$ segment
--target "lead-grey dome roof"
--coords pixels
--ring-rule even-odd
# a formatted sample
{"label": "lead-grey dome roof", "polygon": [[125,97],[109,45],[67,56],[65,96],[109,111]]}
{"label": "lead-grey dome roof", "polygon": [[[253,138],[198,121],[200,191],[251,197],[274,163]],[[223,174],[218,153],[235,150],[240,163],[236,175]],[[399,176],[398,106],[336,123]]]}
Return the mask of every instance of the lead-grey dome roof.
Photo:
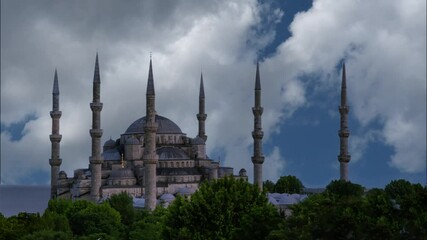
{"label": "lead-grey dome roof", "polygon": [[117,168],[119,169],[112,170],[110,174],[109,179],[135,179],[135,176],[132,170],[128,168]]}
{"label": "lead-grey dome roof", "polygon": [[[174,122],[167,118],[159,115],[155,115],[155,120],[158,124],[157,134],[182,134],[182,132],[178,125],[174,123]],[[131,124],[128,128],[125,133],[127,134],[132,133],[144,133],[144,126],[146,117],[145,116],[141,118],[140,118]]]}
{"label": "lead-grey dome roof", "polygon": [[156,150],[156,152],[159,156],[159,160],[167,160],[186,159],[190,159],[186,153],[181,149],[173,147],[161,147]]}

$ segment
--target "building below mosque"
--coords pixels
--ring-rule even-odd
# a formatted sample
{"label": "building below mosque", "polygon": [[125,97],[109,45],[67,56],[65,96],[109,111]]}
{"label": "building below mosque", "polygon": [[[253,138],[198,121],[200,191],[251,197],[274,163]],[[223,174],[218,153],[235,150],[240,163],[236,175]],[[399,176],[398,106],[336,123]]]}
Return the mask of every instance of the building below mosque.
{"label": "building below mosque", "polygon": [[[180,127],[171,120],[163,116],[156,114],[155,107],[154,79],[151,58],[150,61],[147,88],[147,115],[140,118],[133,122],[120,137],[114,140],[110,139],[104,143],[101,152],[101,137],[103,132],[100,128],[100,113],[102,106],[100,99],[100,77],[98,59],[97,55],[95,65],[93,101],[90,105],[93,113],[92,126],[90,133],[92,140],[92,155],[89,159],[89,168],[76,169],[73,176],[69,177],[64,171],[58,171],[62,160],[59,156],[59,143],[62,137],[59,133],[59,119],[61,115],[59,108],[59,97],[58,76],[55,70],[53,93],[52,132],[50,136],[52,144],[52,156],[50,163],[52,167],[51,190],[51,198],[58,197],[72,199],[86,199],[94,201],[99,201],[117,193],[125,192],[136,198],[144,198],[147,204],[147,197],[158,202],[160,200],[167,201],[171,199],[173,195],[188,195],[194,192],[203,181],[231,176],[247,180],[246,170],[242,168],[236,176],[233,172],[233,168],[220,166],[219,162],[209,158],[206,153],[206,146],[205,121],[207,117],[205,113],[205,98],[203,80],[203,75],[201,75],[199,97],[199,112],[197,116],[199,123],[197,136],[190,137],[183,133]],[[155,192],[152,197],[148,191],[149,187]]]}

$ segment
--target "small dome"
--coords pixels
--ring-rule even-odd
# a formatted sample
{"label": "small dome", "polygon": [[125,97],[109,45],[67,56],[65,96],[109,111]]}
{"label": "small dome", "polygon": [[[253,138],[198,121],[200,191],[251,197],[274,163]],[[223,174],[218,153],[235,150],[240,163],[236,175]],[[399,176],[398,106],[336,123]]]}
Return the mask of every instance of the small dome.
{"label": "small dome", "polygon": [[128,168],[118,168],[120,169],[116,169],[112,171],[111,172],[109,178],[110,180],[119,179],[135,179],[135,176],[132,170]]}
{"label": "small dome", "polygon": [[60,180],[61,179],[66,179],[67,177],[67,175],[65,171],[60,171],[58,175],[60,176],[58,176]]}
{"label": "small dome", "polygon": [[196,137],[196,138],[191,139],[191,144],[196,145],[205,145],[205,141],[201,138],[200,137]]}
{"label": "small dome", "polygon": [[[159,115],[155,115],[155,120],[158,125],[157,134],[182,134],[182,132],[178,125],[169,119]],[[125,134],[137,133],[142,134],[140,133],[144,133],[144,126],[146,119],[146,117],[144,116],[131,124],[126,131]]]}
{"label": "small dome", "polygon": [[104,147],[110,147],[108,148],[115,147],[116,146],[116,142],[110,138],[111,139],[107,140],[104,144]]}
{"label": "small dome", "polygon": [[239,172],[239,176],[246,176],[247,172],[243,167]]}
{"label": "small dome", "polygon": [[163,194],[160,198],[160,200],[167,201],[165,202],[170,202],[174,200],[175,198],[172,194],[168,193]]}
{"label": "small dome", "polygon": [[140,143],[140,141],[136,138],[133,136],[131,137],[126,140],[126,144],[133,145],[139,145]]}

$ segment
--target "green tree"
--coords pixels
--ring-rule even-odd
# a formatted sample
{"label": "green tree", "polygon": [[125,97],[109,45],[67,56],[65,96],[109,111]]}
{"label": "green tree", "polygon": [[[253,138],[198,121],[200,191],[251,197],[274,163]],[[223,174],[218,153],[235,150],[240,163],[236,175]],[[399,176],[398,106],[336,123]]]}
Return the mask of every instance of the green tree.
{"label": "green tree", "polygon": [[42,221],[48,230],[57,231],[67,233],[72,233],[69,223],[68,219],[65,214],[58,214],[57,212],[45,211],[45,212],[42,217]]}
{"label": "green tree", "polygon": [[[272,229],[274,229],[281,220],[277,211],[267,200],[265,194],[261,193],[257,187],[242,180],[236,180],[232,178],[219,179],[219,180],[204,182],[197,191],[192,195],[190,199],[184,199],[179,197],[169,206],[164,234],[165,239],[262,239],[266,237]],[[255,221],[255,219],[264,219],[266,223]]]}
{"label": "green tree", "polygon": [[281,193],[285,193],[292,194],[296,193],[299,194],[303,192],[304,186],[300,180],[297,177],[290,175],[286,176],[283,176],[279,178],[274,187],[274,192]]}
{"label": "green tree", "polygon": [[164,230],[164,226],[165,218],[167,211],[168,210],[162,207],[157,207],[153,212],[149,212],[146,210],[139,210],[136,215],[135,219],[135,223],[133,225],[129,234],[129,240],[135,240],[141,239],[152,240],[163,239],[162,234]]}
{"label": "green tree", "polygon": [[111,207],[120,213],[122,223],[127,226],[131,226],[134,221],[135,211],[134,207],[133,206],[133,202],[132,197],[131,197],[125,192],[120,192],[122,193],[112,195],[108,201]]}
{"label": "green tree", "polygon": [[326,188],[326,193],[329,194],[339,197],[352,197],[361,198],[364,193],[364,189],[361,185],[352,183],[348,181],[340,180],[335,180],[330,183],[329,183]]}
{"label": "green tree", "polygon": [[68,240],[72,239],[72,234],[68,232],[64,232],[48,230],[40,230],[42,231],[37,231],[31,234],[27,235],[22,238],[19,239],[23,240]]}
{"label": "green tree", "polygon": [[50,199],[48,203],[48,206],[46,210],[48,212],[54,212],[59,214],[64,215],[73,204],[71,200],[67,199],[57,198],[53,199]]}
{"label": "green tree", "polygon": [[265,192],[269,192],[270,193],[274,192],[274,189],[275,185],[272,181],[268,180],[267,180],[263,182],[263,189]]}
{"label": "green tree", "polygon": [[74,235],[84,236],[92,234],[100,233],[104,233],[114,238],[118,238],[120,234],[122,227],[120,218],[120,214],[115,210],[107,203],[98,204],[94,204],[83,200],[79,200],[74,202],[67,213],[69,217],[70,226]]}

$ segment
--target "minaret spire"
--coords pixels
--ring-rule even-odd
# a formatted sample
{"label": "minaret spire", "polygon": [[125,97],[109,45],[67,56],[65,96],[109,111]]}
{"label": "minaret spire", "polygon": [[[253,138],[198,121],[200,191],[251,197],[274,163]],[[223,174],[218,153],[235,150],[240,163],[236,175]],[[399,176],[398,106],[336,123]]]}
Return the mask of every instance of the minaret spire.
{"label": "minaret spire", "polygon": [[344,62],[342,69],[341,97],[341,105],[339,106],[340,118],[340,129],[338,133],[340,140],[340,153],[338,156],[338,160],[340,163],[340,180],[348,181],[348,164],[351,157],[348,152],[348,139],[350,132],[348,126],[348,119],[349,107],[347,103],[346,75],[345,64]]}
{"label": "minaret spire", "polygon": [[59,134],[60,122],[60,118],[62,113],[59,109],[59,88],[57,70],[55,69],[54,77],[54,81],[52,95],[53,96],[52,103],[53,103],[52,110],[50,113],[52,120],[52,134],[50,135],[51,147],[51,157],[49,161],[51,168],[51,198],[56,198],[57,196],[58,175],[60,167],[62,160],[60,157],[60,142],[63,136]]}
{"label": "minaret spire", "polygon": [[152,62],[151,57],[150,55],[149,73],[148,77],[147,86],[146,94],[149,95],[153,95],[153,96],[155,95],[154,82],[152,66]]}
{"label": "minaret spire", "polygon": [[254,116],[254,131],[252,132],[252,136],[254,140],[254,154],[252,158],[252,161],[254,165],[254,183],[262,190],[263,186],[262,177],[262,165],[264,161],[262,146],[262,140],[263,136],[261,116],[263,112],[263,108],[261,106],[261,85],[260,81],[259,64],[257,60],[256,76],[255,83],[255,105],[252,109]]}
{"label": "minaret spire", "polygon": [[100,102],[100,85],[101,85],[99,68],[98,53],[96,55],[94,75],[93,82],[93,101],[89,104],[92,111],[92,129],[89,130],[92,140],[92,154],[89,159],[90,164],[91,176],[91,197],[93,201],[98,201],[100,197],[101,177],[101,165],[103,161],[101,153],[101,139],[103,132],[101,128],[101,111],[103,107],[103,103]]}
{"label": "minaret spire", "polygon": [[154,210],[156,206],[157,190],[157,185],[156,168],[158,160],[158,156],[156,152],[156,135],[158,124],[155,120],[156,116],[155,103],[155,97],[154,82],[151,55],[150,57],[150,61],[146,95],[146,121],[144,127],[145,137],[144,135],[145,146],[143,156],[143,160],[145,167],[145,208],[149,210]]}
{"label": "minaret spire", "polygon": [[199,98],[199,114],[198,112],[197,117],[199,124],[199,125],[198,137],[202,138],[206,143],[207,137],[205,133],[205,120],[207,119],[207,115],[205,112],[205,97],[203,79],[203,73],[201,73],[200,83]]}

